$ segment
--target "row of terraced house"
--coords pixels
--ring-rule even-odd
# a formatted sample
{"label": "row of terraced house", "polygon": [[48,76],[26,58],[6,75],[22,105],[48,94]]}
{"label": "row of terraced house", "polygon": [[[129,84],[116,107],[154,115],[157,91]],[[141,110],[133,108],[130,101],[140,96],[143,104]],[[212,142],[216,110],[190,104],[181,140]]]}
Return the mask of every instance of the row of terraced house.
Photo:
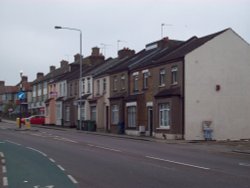
{"label": "row of terraced house", "polygon": [[105,131],[113,133],[121,132],[123,127],[125,134],[139,136],[150,136],[165,139],[204,140],[204,125],[209,125],[212,130],[212,136],[214,140],[237,139],[250,139],[250,75],[250,51],[249,44],[230,28],[202,37],[193,37],[185,41],[173,40],[166,38],[148,44],[139,52],[126,48],[118,51],[118,57],[105,59],[97,47],[93,48],[91,55],[82,59],[82,75],[80,75],[80,54],[75,55],[73,64],[63,60],[59,68],[51,65],[49,74],[37,73],[37,77],[31,84],[31,89],[27,97],[28,111],[33,114],[44,114],[46,118],[46,124],[64,126],[78,126],[80,120],[94,120],[98,131]]}

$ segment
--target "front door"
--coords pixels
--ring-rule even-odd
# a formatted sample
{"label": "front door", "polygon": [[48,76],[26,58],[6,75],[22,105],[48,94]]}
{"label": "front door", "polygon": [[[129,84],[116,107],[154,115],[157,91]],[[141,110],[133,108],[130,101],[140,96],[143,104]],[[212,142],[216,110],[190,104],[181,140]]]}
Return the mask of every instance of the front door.
{"label": "front door", "polygon": [[148,127],[149,135],[152,136],[153,132],[153,108],[152,107],[148,107]]}

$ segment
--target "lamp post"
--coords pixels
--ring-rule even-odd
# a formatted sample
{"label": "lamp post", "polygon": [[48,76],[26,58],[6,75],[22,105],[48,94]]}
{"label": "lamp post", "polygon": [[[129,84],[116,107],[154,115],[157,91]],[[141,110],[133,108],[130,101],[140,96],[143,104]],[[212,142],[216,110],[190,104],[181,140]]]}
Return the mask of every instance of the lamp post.
{"label": "lamp post", "polygon": [[[19,114],[19,128],[23,127],[22,126],[21,122],[22,114],[22,100],[23,99],[19,98],[19,104],[20,102],[19,111],[20,111]],[[19,91],[22,92],[23,88],[22,78],[23,74],[23,72],[24,71],[20,70],[20,75],[21,81],[20,82]]]}
{"label": "lamp post", "polygon": [[79,92],[80,104],[79,102],[80,110],[80,115],[79,128],[81,131],[82,123],[82,101],[81,97],[82,93],[82,83],[81,85],[82,81],[81,82],[82,74],[82,32],[81,30],[77,28],[66,27],[58,26],[53,27],[56,29],[60,29],[71,30],[76,31],[80,33],[80,68],[79,83]]}

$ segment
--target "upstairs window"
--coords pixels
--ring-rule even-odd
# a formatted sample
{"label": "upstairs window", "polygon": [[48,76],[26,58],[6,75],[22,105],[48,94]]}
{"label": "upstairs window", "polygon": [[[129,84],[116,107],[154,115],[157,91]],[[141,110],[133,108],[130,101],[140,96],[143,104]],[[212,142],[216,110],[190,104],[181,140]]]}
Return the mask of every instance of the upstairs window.
{"label": "upstairs window", "polygon": [[161,86],[165,86],[166,73],[165,69],[160,69],[159,76],[159,85]]}
{"label": "upstairs window", "polygon": [[99,95],[100,93],[100,80],[97,80],[97,93],[95,94]]}
{"label": "upstairs window", "polygon": [[121,77],[121,89],[124,90],[125,88],[125,77],[124,73]]}
{"label": "upstairs window", "polygon": [[87,93],[90,93],[91,87],[91,85],[90,78],[87,78]]}
{"label": "upstairs window", "polygon": [[82,94],[85,94],[85,79],[82,79]]}
{"label": "upstairs window", "polygon": [[107,88],[107,85],[105,77],[103,80],[103,93],[105,93]]}
{"label": "upstairs window", "polygon": [[148,87],[148,82],[149,72],[144,72],[143,75],[143,89],[147,89]]}
{"label": "upstairs window", "polygon": [[178,84],[178,77],[176,76],[178,76],[177,72],[178,74],[178,70],[177,66],[173,66],[175,67],[172,67],[171,71],[172,77],[171,75],[172,79],[171,78],[172,82],[172,85],[174,85]]}
{"label": "upstairs window", "polygon": [[139,76],[137,75],[133,75],[133,88],[134,92],[138,91],[139,89],[138,83],[139,79]]}
{"label": "upstairs window", "polygon": [[117,81],[118,83],[117,76],[114,76],[113,79],[113,90],[116,91],[117,89],[117,83],[118,85]]}

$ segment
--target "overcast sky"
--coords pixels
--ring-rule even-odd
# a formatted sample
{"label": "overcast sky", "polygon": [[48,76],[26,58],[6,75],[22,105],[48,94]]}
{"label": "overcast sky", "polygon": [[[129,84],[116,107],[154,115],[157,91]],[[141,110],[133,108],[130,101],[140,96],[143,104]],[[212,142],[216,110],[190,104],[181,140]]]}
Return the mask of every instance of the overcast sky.
{"label": "overcast sky", "polygon": [[74,54],[79,53],[79,32],[64,30],[55,30],[53,26],[58,25],[77,28],[81,29],[83,33],[83,55],[88,56],[91,52],[91,48],[96,46],[101,47],[106,43],[106,48],[101,50],[108,57],[110,56],[115,57],[117,53],[117,40],[124,41],[119,43],[119,47],[129,47],[137,52],[145,47],[145,44],[161,39],[161,24],[163,23],[172,25],[163,27],[163,35],[173,39],[186,40],[194,35],[199,37],[222,30],[229,27],[233,29],[249,43],[250,41],[250,0],[0,0],[0,80],[5,80],[6,85],[16,85],[20,80],[19,71],[23,70],[24,74],[28,76],[29,81],[34,81],[37,72],[44,72],[45,74],[49,72],[49,66],[54,65],[59,68],[62,58],[72,63]]}

